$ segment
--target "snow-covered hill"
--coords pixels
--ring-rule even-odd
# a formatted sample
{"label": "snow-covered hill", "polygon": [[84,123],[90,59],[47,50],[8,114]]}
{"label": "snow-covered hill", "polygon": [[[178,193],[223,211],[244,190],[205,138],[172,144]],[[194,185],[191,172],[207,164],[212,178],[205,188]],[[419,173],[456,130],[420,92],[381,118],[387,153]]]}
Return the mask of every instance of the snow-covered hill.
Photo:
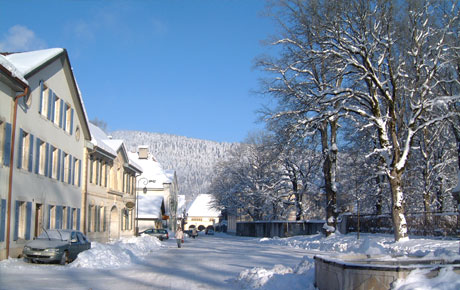
{"label": "snow-covered hill", "polygon": [[164,169],[175,169],[178,178],[180,194],[186,195],[188,201],[194,195],[206,193],[213,175],[213,166],[220,160],[225,159],[228,151],[239,145],[236,143],[223,143],[205,140],[196,139],[180,136],[159,133],[155,133],[136,131],[116,131],[111,133],[114,139],[123,139],[128,150],[134,152],[139,145],[148,145],[155,158],[161,163]]}

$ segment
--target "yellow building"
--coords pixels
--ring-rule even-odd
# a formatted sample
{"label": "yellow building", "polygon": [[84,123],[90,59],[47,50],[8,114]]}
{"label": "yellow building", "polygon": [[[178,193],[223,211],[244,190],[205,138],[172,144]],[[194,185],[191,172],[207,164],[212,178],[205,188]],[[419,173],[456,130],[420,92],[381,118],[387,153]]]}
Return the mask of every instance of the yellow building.
{"label": "yellow building", "polygon": [[199,230],[203,230],[210,226],[215,227],[219,222],[220,211],[217,210],[212,207],[212,196],[209,194],[199,194],[192,202],[187,211],[185,229],[187,230],[191,228],[191,227],[195,227]]}

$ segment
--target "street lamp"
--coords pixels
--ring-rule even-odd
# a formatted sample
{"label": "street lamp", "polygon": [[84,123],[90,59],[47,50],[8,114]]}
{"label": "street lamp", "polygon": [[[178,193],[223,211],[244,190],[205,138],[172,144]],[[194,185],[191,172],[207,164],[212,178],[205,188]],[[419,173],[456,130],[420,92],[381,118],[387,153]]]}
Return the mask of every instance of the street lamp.
{"label": "street lamp", "polygon": [[141,177],[141,178],[137,180],[136,197],[136,224],[135,235],[137,236],[139,235],[138,216],[138,210],[139,206],[138,199],[138,192],[140,187],[139,184],[142,180],[142,182],[144,186],[142,190],[145,195],[147,192],[147,184],[151,182],[151,183],[155,183],[155,180],[150,180],[144,177]]}

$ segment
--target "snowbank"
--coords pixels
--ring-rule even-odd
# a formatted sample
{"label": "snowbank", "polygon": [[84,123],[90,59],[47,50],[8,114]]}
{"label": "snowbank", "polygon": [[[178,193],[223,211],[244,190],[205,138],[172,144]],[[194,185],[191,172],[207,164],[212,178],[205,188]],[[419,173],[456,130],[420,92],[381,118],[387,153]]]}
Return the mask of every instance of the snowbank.
{"label": "snowbank", "polygon": [[287,289],[316,289],[313,284],[314,278],[314,260],[308,257],[304,257],[301,263],[299,263],[296,267],[292,268],[281,265],[276,265],[271,269],[257,268],[249,269],[242,271],[237,279],[237,284],[244,289],[264,289],[268,290]]}
{"label": "snowbank", "polygon": [[[308,236],[299,236],[287,238],[263,238],[258,241],[262,244],[280,245],[325,253],[333,254],[340,253],[344,254],[351,253],[373,255],[386,255],[390,260],[394,256],[413,256],[427,258],[442,258],[449,261],[460,260],[459,249],[459,241],[450,239],[446,240],[434,238],[413,238],[398,242],[394,242],[394,237],[390,235],[372,234],[361,234],[358,240],[356,234],[350,234],[344,235],[336,232],[327,238],[320,234]],[[270,270],[255,268],[241,272],[237,281],[247,289],[278,289],[282,288],[291,289],[314,289],[314,263],[311,259],[305,258],[297,267],[305,270],[301,272],[279,265]],[[451,267],[441,270],[437,277],[430,279],[425,276],[427,270],[414,270],[405,280],[398,280],[394,288],[399,290],[416,289],[460,289],[460,275],[455,273]],[[298,283],[303,283],[303,287],[298,286]]]}
{"label": "snowbank", "polygon": [[339,253],[352,253],[372,255],[383,255],[412,256],[432,258],[436,257],[451,260],[460,259],[459,250],[459,241],[451,239],[421,238],[412,238],[406,241],[394,242],[394,238],[392,235],[374,234],[360,234],[360,239],[357,239],[357,234],[350,234],[344,235],[336,232],[327,238],[320,234],[307,236],[299,236],[287,238],[264,238],[260,239],[260,243],[265,244],[280,245],[304,249],[311,251],[315,251]]}
{"label": "snowbank", "polygon": [[92,248],[79,254],[76,260],[69,265],[70,267],[102,269],[117,268],[128,266],[140,260],[152,252],[159,250],[162,246],[161,242],[155,237],[147,235],[143,235],[139,237],[121,238],[121,239],[111,243],[103,244],[95,242],[92,242]]}

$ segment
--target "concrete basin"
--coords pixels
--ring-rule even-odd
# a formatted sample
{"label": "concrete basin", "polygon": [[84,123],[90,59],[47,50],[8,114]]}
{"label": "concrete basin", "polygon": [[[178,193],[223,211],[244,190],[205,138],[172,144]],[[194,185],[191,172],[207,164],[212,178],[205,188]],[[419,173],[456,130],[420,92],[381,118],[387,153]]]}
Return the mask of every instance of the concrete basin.
{"label": "concrete basin", "polygon": [[319,290],[348,289],[357,289],[361,290],[373,289],[377,290],[384,289],[391,289],[391,284],[398,279],[407,277],[411,271],[417,269],[430,269],[427,277],[435,277],[443,267],[452,266],[455,272],[460,273],[460,261],[446,261],[442,259],[429,259],[403,256],[405,257],[373,256],[357,254],[352,255],[324,256],[319,255],[314,257],[315,261],[315,285]]}

